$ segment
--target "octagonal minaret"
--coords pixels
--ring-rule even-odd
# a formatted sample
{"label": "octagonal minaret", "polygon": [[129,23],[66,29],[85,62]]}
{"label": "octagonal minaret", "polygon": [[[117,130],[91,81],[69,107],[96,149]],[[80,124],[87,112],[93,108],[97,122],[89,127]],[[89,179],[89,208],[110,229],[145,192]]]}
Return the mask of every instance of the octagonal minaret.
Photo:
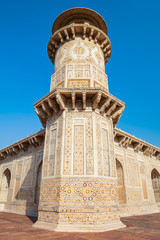
{"label": "octagonal minaret", "polygon": [[57,231],[87,231],[104,231],[124,227],[119,218],[118,204],[117,180],[114,153],[114,143],[113,128],[117,123],[124,109],[124,103],[109,93],[108,88],[108,80],[105,71],[105,65],[109,59],[111,54],[111,44],[107,35],[107,27],[105,22],[99,14],[92,10],[84,8],[74,8],[66,11],[59,15],[53,24],[52,33],[48,46],[48,54],[50,59],[54,65],[54,72],[51,78],[51,82],[50,93],[44,97],[35,104],[35,110],[46,130],[43,163],[43,169],[40,196],[38,221],[34,226]]}

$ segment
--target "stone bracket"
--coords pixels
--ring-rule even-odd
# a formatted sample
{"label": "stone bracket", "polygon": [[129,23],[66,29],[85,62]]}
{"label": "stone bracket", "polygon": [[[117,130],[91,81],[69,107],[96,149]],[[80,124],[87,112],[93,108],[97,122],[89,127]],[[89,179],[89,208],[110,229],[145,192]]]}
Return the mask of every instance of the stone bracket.
{"label": "stone bracket", "polygon": [[46,131],[42,130],[38,132],[37,133],[27,137],[10,146],[5,148],[1,150],[0,151],[0,159],[2,160],[6,158],[8,157],[6,156],[13,156],[19,154],[20,151],[27,151],[28,147],[31,145],[35,147],[36,147],[40,146],[43,142],[44,140],[45,132]]}
{"label": "stone bracket", "polygon": [[[106,91],[99,88],[57,88],[59,89],[55,89],[51,92],[45,97],[43,98],[34,105],[35,109],[35,110],[41,121],[44,127],[48,118],[52,116],[53,114],[57,114],[59,110],[64,110],[68,108],[68,104],[67,103],[71,102],[71,109],[74,110],[76,109],[76,102],[77,96],[82,102],[82,107],[84,111],[87,108],[94,110],[96,109],[101,114],[112,119],[114,126],[117,124],[120,117],[121,116],[124,109],[124,103]],[[91,102],[91,106],[86,104],[89,102],[87,101]],[[86,107],[89,106],[91,107]]]}
{"label": "stone bracket", "polygon": [[114,129],[114,139],[115,143],[117,143],[121,146],[125,148],[130,147],[136,152],[142,151],[141,152],[144,154],[150,157],[154,157],[160,160],[160,149],[157,147],[150,144],[127,133],[119,129],[115,128]]}
{"label": "stone bracket", "polygon": [[82,40],[88,38],[89,41],[93,40],[95,44],[99,44],[104,54],[105,59],[105,63],[107,63],[111,55],[111,45],[110,41],[108,37],[103,31],[96,27],[92,25],[88,24],[76,23],[72,23],[61,28],[55,32],[53,34],[49,41],[48,46],[48,55],[52,63],[54,64],[55,56],[57,48],[62,44],[63,44],[67,41],[71,41],[71,40],[76,38],[76,36],[81,36],[82,38]]}

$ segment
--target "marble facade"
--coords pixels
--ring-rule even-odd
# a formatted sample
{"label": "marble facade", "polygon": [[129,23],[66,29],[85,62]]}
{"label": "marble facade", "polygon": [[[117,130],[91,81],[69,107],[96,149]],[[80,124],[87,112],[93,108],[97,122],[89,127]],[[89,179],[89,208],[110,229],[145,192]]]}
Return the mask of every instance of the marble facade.
{"label": "marble facade", "polygon": [[105,72],[105,66],[111,55],[111,44],[107,34],[107,27],[105,22],[99,14],[89,9],[81,8],[75,8],[63,12],[54,22],[48,46],[48,55],[54,66],[54,72],[51,78],[50,92],[33,105],[37,114],[43,126],[44,130],[30,136],[0,151],[0,179],[1,183],[0,194],[0,210],[38,216],[38,220],[33,226],[56,231],[84,232],[95,231],[105,231],[125,227],[120,220],[120,216],[128,216],[132,215],[158,212],[160,208],[160,149],[125,132],[115,128],[124,110],[125,104],[110,93],[108,87],[108,78]]}

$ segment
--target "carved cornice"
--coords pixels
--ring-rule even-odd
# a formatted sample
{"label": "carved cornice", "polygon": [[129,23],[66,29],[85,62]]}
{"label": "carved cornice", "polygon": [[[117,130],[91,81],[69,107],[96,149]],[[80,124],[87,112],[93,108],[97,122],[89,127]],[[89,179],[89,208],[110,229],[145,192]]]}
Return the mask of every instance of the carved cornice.
{"label": "carved cornice", "polygon": [[85,22],[97,27],[107,34],[107,27],[106,23],[102,17],[98,12],[94,11],[91,9],[80,7],[75,7],[77,8],[72,8],[65,11],[60,14],[56,19],[53,25],[52,30],[52,34],[60,28],[74,22],[83,23]]}
{"label": "carved cornice", "polygon": [[66,26],[59,29],[55,32],[53,34],[49,41],[48,46],[48,55],[52,63],[54,64],[55,56],[57,50],[60,46],[66,42],[73,40],[77,37],[81,37],[82,39],[82,41],[87,38],[89,41],[93,40],[95,44],[99,44],[104,54],[105,64],[107,63],[111,55],[111,44],[109,39],[107,35],[101,30],[93,25],[76,23],[72,23],[72,24]]}
{"label": "carved cornice", "polygon": [[31,146],[37,147],[43,144],[45,134],[45,130],[42,130],[38,132],[23,139],[15,143],[0,150],[0,160],[2,160],[6,158],[8,156],[12,156],[16,155],[21,151],[27,151],[30,145]]}
{"label": "carved cornice", "polygon": [[125,148],[129,147],[133,149],[133,150],[137,152],[141,152],[146,155],[150,157],[155,157],[160,160],[160,148],[159,148],[148,143],[143,140],[139,139],[134,136],[119,129],[116,128],[112,131],[114,131],[114,141],[120,145],[121,146]]}
{"label": "carved cornice", "polygon": [[[104,116],[109,117],[113,120],[113,125],[115,126],[117,124],[120,117],[121,116],[124,109],[125,104],[121,101],[109,93],[104,90],[100,88],[58,88],[56,89],[55,89],[40,100],[36,103],[34,104],[35,110],[41,121],[44,127],[48,118],[53,114],[57,114],[59,110],[60,111],[61,111],[65,110],[63,109],[82,110],[83,108],[84,112],[87,108],[87,103],[90,103],[90,109],[95,110]],[[76,109],[76,100],[77,100],[82,102],[82,109]],[[52,107],[50,103],[51,102],[53,103]],[[69,106],[68,103],[72,103]],[[47,106],[46,108],[43,106]],[[56,109],[56,111],[53,110]]]}

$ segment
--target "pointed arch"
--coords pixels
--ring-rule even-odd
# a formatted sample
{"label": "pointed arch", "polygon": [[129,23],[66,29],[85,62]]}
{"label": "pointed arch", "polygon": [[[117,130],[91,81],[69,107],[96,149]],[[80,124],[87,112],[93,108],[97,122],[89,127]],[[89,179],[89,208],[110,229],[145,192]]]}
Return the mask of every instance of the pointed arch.
{"label": "pointed arch", "polygon": [[155,200],[156,202],[160,202],[160,173],[154,168],[151,173],[152,184],[154,192]]}
{"label": "pointed arch", "polygon": [[4,172],[2,176],[2,180],[1,191],[1,197],[3,202],[7,202],[8,193],[10,185],[11,177],[11,173],[9,169],[7,168]]}
{"label": "pointed arch", "polygon": [[119,199],[119,204],[125,204],[126,202],[126,194],[125,189],[124,178],[124,174],[122,165],[116,158],[116,162],[117,178],[118,193]]}
{"label": "pointed arch", "polygon": [[42,163],[41,161],[37,169],[36,181],[35,192],[35,203],[39,204],[37,203],[39,203],[40,191],[40,187],[42,175]]}

